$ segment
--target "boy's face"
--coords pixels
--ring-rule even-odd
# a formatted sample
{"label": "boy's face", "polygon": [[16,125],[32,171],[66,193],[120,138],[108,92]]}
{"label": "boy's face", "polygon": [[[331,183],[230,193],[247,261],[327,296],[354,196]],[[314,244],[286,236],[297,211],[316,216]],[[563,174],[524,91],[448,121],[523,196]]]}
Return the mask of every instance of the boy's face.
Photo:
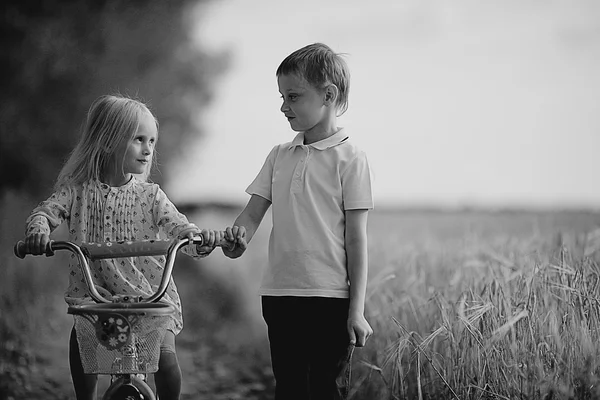
{"label": "boy's face", "polygon": [[299,132],[312,131],[317,131],[325,121],[326,112],[328,108],[324,105],[325,93],[314,87],[303,78],[294,74],[289,75],[282,75],[278,77],[278,82],[279,92],[281,93],[283,102],[281,109],[290,124],[292,130]]}

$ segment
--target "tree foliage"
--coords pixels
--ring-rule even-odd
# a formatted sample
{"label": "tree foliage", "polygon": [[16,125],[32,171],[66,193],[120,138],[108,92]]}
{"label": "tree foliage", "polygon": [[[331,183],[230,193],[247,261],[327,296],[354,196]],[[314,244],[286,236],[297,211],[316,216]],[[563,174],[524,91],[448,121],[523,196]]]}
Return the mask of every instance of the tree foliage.
{"label": "tree foliage", "polygon": [[[0,94],[0,193],[10,188],[33,194],[47,192],[77,139],[89,105],[99,95],[118,92],[136,96],[148,102],[160,121],[159,161],[163,166],[172,158],[195,136],[201,134],[193,119],[211,99],[212,83],[227,62],[227,54],[208,54],[193,41],[190,30],[198,14],[193,12],[202,0],[46,0],[42,2],[27,0],[9,0],[3,2],[3,13],[0,22],[1,64],[5,66]],[[161,176],[153,178],[160,182]]]}

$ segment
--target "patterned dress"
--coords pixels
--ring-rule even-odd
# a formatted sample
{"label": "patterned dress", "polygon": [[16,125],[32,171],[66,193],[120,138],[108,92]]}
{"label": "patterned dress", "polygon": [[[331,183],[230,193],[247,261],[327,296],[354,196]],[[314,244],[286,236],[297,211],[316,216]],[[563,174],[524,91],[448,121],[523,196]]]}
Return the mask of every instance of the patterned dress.
{"label": "patterned dress", "polygon": [[[26,235],[37,233],[50,233],[65,221],[68,223],[69,240],[78,244],[83,242],[130,241],[174,238],[196,227],[188,222],[187,218],[180,213],[157,184],[142,182],[133,177],[128,183],[119,187],[111,187],[96,180],[89,181],[79,186],[64,187],[34,209],[27,220]],[[99,292],[106,297],[113,295],[140,295],[149,296],[157,289],[161,279],[165,263],[165,257],[142,256],[117,259],[98,260],[90,264],[94,281]],[[69,285],[65,294],[65,301],[70,305],[89,303],[91,299],[75,256],[71,255],[69,266]],[[162,300],[176,307],[176,313],[170,329],[177,335],[183,327],[181,301],[172,277]],[[203,257],[194,248],[190,249],[186,247],[183,251],[195,258]]]}

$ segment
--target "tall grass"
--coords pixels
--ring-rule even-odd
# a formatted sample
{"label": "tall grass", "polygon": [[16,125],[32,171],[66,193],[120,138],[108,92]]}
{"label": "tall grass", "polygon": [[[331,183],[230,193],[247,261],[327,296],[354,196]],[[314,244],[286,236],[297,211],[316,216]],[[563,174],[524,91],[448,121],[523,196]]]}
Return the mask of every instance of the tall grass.
{"label": "tall grass", "polygon": [[486,238],[468,233],[457,240],[421,242],[404,248],[385,242],[371,251],[380,256],[371,263],[375,273],[370,283],[368,297],[369,318],[377,334],[354,362],[354,387],[350,398],[365,399],[587,399],[600,398],[600,358],[600,298],[599,231],[586,236],[584,226],[568,233],[539,234],[517,238],[500,234]]}

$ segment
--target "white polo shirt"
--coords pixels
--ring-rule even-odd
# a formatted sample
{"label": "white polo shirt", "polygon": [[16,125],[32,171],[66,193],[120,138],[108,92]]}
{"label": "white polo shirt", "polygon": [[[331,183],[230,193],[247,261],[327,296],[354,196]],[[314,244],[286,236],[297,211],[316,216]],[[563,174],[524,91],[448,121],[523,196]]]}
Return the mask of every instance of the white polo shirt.
{"label": "white polo shirt", "polygon": [[362,209],[372,209],[374,205],[371,184],[371,174],[366,155],[350,142],[345,130],[341,129],[333,135],[314,144],[304,145],[304,134],[300,133],[290,142],[276,146],[271,151],[258,175],[246,190],[247,194],[260,196],[272,202],[273,225],[269,243],[269,261],[260,289],[260,295],[281,296],[316,296],[342,298],[349,298],[349,289],[345,245],[345,210]]}

